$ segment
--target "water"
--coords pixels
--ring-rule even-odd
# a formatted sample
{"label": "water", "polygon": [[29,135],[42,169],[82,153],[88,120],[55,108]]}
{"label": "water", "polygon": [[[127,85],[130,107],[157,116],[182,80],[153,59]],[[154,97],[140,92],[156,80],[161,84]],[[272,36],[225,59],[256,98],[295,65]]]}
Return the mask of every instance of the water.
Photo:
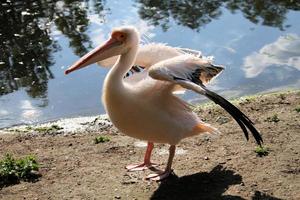
{"label": "water", "polygon": [[[288,88],[299,88],[300,84],[300,2],[295,0],[267,1],[260,0],[254,1],[215,0],[211,1],[181,1],[177,0],[167,1],[134,1],[69,0],[59,1],[41,0],[31,1],[5,0],[0,3],[0,118],[0,128],[23,123],[33,123],[67,117],[93,115],[104,112],[100,99],[103,80],[108,70],[94,65],[67,76],[62,73],[66,68],[91,49],[105,40],[113,27],[128,24],[134,25],[153,42],[162,42],[174,46],[178,46],[200,50],[206,55],[211,55],[215,57],[215,63],[226,65],[226,70],[209,86],[227,97],[231,97],[260,92],[273,91]],[[188,93],[184,98],[193,102],[198,101],[199,96]]]}

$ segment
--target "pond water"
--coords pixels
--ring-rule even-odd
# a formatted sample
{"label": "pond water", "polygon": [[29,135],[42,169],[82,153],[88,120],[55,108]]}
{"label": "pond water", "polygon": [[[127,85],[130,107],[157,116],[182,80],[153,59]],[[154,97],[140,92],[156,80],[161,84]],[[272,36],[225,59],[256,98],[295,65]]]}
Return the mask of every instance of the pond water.
{"label": "pond water", "polygon": [[[117,26],[129,24],[135,26],[153,42],[160,42],[175,46],[201,50],[204,55],[214,56],[214,63],[226,66],[226,70],[210,84],[211,88],[229,98],[259,92],[274,91],[289,88],[300,88],[300,3],[296,0],[279,0],[275,1],[209,0],[198,1],[130,0],[115,1],[111,0],[34,0],[30,1],[4,0],[0,4],[0,120],[0,128],[23,123],[32,123],[68,117],[92,115],[104,113],[100,98],[102,85],[107,69],[94,65],[67,76],[63,73],[66,68],[91,49],[106,40],[112,28]],[[199,96],[188,93],[183,97],[192,102],[200,101]]]}

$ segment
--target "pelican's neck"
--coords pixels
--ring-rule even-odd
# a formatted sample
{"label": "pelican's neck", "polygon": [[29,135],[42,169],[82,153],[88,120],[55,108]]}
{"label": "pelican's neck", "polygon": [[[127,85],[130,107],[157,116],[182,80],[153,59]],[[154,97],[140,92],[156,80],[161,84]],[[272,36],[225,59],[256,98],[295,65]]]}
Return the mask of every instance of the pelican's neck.
{"label": "pelican's neck", "polygon": [[138,49],[138,45],[136,45],[131,48],[125,53],[120,55],[120,56],[118,60],[114,66],[113,66],[108,75],[109,79],[116,83],[117,82],[123,82],[123,79],[126,74],[133,65],[136,58],[137,51]]}

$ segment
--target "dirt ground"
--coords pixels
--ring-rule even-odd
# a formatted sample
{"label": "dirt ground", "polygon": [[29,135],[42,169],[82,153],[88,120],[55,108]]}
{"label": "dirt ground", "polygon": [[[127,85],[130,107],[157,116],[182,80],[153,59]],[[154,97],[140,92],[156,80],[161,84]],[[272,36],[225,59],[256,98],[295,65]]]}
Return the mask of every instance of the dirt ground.
{"label": "dirt ground", "polygon": [[[269,150],[269,155],[259,158],[254,151],[256,145],[252,137],[248,143],[237,123],[218,106],[206,105],[198,106],[195,110],[202,119],[218,128],[223,134],[216,136],[201,135],[183,140],[178,146],[173,166],[174,174],[163,182],[152,182],[143,179],[152,171],[134,172],[127,172],[123,167],[129,164],[142,161],[145,144],[115,131],[107,131],[96,133],[81,133],[65,135],[52,135],[46,134],[36,135],[20,133],[12,134],[0,134],[0,157],[9,152],[19,157],[29,154],[36,155],[40,164],[40,177],[27,182],[22,181],[18,184],[10,185],[0,185],[0,199],[10,200],[29,199],[122,199],[252,199],[300,199],[300,112],[295,109],[300,108],[300,91],[294,91],[244,98],[234,101],[236,105],[254,121],[256,126],[261,132],[264,140],[264,144]],[[164,168],[168,155],[168,145],[156,145],[153,155],[153,161],[160,164],[158,168]],[[97,144],[93,142],[97,135],[104,135],[110,138],[109,142]]]}

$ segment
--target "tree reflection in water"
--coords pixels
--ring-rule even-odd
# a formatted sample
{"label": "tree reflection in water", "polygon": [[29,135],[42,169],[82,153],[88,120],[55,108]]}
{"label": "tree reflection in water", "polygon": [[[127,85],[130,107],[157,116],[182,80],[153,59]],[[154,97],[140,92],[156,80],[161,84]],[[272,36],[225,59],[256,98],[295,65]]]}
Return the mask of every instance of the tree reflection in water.
{"label": "tree reflection in water", "polygon": [[260,24],[268,26],[276,27],[282,30],[285,28],[284,21],[289,10],[300,10],[300,2],[295,0],[253,0],[197,0],[137,0],[139,9],[139,14],[141,18],[146,20],[153,25],[160,25],[165,31],[169,28],[169,24],[171,17],[178,25],[182,25],[199,31],[201,27],[209,23],[213,20],[218,18],[222,13],[222,8],[225,7],[233,13],[238,11],[242,12],[245,18],[256,24]]}
{"label": "tree reflection in water", "polygon": [[57,1],[53,0],[11,1],[7,0],[0,3],[0,72],[0,95],[7,94],[24,87],[28,95],[34,98],[47,98],[47,86],[48,80],[54,78],[49,68],[54,62],[51,56],[53,52],[59,50],[59,46],[50,36],[51,29],[50,28],[51,22],[55,23],[57,29],[69,39],[69,46],[73,49],[75,54],[81,56],[87,52],[88,48],[91,44],[89,37],[85,32],[89,23],[88,16],[88,6],[93,7],[95,12],[104,17],[101,13],[104,9],[103,1],[96,0],[92,3],[82,0],[71,0]]}
{"label": "tree reflection in water", "polygon": [[[100,21],[104,21],[105,0],[33,0],[29,1],[13,0],[4,0],[0,4],[0,96],[24,88],[28,95],[34,98],[46,98],[47,94],[48,82],[53,76],[49,67],[53,64],[52,53],[59,50],[59,46],[50,36],[50,26],[53,22],[56,28],[69,39],[69,44],[75,54],[81,56],[86,53],[91,44],[90,39],[86,33],[89,24],[88,15],[90,11],[99,15]],[[274,27],[281,29],[285,29],[284,21],[289,10],[300,10],[300,2],[293,0],[288,1],[284,0],[256,0],[254,1],[246,0],[150,0],[135,0],[137,3],[138,11],[141,18],[146,20],[153,25],[161,25],[165,31],[169,28],[171,18],[178,24],[198,31],[202,27],[221,16],[223,7],[233,12],[239,11],[251,22]]]}

